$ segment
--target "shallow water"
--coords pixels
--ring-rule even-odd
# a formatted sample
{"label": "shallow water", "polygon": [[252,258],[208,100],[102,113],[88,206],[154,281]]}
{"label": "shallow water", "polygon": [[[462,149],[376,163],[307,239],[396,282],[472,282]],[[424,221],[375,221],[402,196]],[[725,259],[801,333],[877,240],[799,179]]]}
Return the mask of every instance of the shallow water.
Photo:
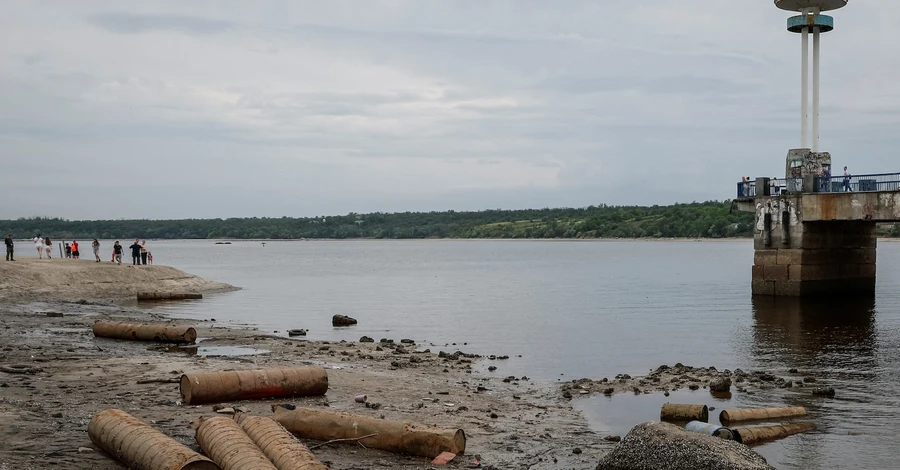
{"label": "shallow water", "polygon": [[[375,338],[412,338],[432,349],[512,356],[508,361],[489,361],[499,370],[483,374],[527,376],[548,381],[611,377],[619,373],[644,374],[662,364],[684,364],[722,369],[766,370],[783,377],[791,367],[838,391],[835,399],[814,398],[789,390],[775,390],[754,395],[735,394],[730,402],[720,403],[701,390],[683,398],[717,407],[796,405],[808,407],[817,431],[758,448],[777,468],[896,468],[894,456],[900,449],[895,423],[900,417],[900,317],[900,243],[881,242],[878,251],[878,282],[876,298],[849,302],[755,299],[749,294],[752,245],[749,241],[706,242],[403,241],[252,242],[215,245],[213,241],[156,241],[149,243],[156,262],[244,288],[240,291],[208,296],[200,302],[155,305],[147,308],[183,317],[216,320],[218,324],[252,324],[267,332],[306,327],[309,340],[358,340],[363,334]],[[660,395],[622,395],[575,401],[596,428],[621,435],[640,421],[658,419],[659,407],[667,399]],[[334,329],[329,322],[333,313],[357,317],[360,325]]]}

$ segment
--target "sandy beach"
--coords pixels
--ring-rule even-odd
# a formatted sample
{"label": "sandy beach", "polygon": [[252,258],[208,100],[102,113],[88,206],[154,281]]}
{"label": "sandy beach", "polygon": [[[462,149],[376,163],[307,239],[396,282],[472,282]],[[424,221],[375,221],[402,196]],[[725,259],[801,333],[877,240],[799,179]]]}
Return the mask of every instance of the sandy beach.
{"label": "sandy beach", "polygon": [[[326,396],[295,399],[240,402],[252,413],[270,416],[273,403],[290,403],[439,426],[463,428],[468,438],[467,451],[450,463],[450,468],[466,468],[477,460],[484,468],[591,469],[614,444],[591,430],[581,413],[574,410],[555,384],[539,384],[524,377],[486,378],[472,372],[473,363],[483,359],[453,355],[456,347],[408,346],[402,351],[381,343],[315,342],[277,336],[274,332],[220,327],[214,321],[188,322],[160,317],[130,304],[136,291],[184,291],[209,293],[234,288],[161,266],[135,268],[104,263],[31,260],[0,265],[0,365],[28,366],[30,374],[0,373],[0,432],[5,438],[0,445],[0,468],[35,469],[52,465],[69,469],[100,470],[125,468],[90,443],[86,427],[94,414],[110,407],[125,410],[186,445],[199,450],[189,424],[199,417],[215,415],[212,405],[182,406],[177,383],[165,382],[186,372],[249,369],[309,364],[327,367],[330,385]],[[158,344],[94,338],[90,326],[95,320],[163,321],[196,326],[202,348],[214,348],[206,355],[196,349],[173,348]],[[316,449],[315,454],[332,469],[429,468],[429,460],[336,443]],[[242,356],[219,355],[233,348],[255,348],[266,353]],[[375,410],[353,401],[354,395],[367,394],[370,402],[382,405]],[[452,357],[439,357],[441,349]]]}

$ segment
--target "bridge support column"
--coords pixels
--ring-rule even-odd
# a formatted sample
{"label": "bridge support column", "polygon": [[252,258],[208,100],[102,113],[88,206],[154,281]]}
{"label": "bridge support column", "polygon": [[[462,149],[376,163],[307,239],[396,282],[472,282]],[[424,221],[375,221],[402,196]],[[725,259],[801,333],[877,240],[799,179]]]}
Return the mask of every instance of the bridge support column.
{"label": "bridge support column", "polygon": [[757,198],[754,265],[752,269],[752,294],[757,295],[788,296],[799,297],[820,296],[872,295],[875,289],[876,269],[876,223],[871,220],[821,220],[803,221],[802,199],[816,196],[795,195],[791,196]]}

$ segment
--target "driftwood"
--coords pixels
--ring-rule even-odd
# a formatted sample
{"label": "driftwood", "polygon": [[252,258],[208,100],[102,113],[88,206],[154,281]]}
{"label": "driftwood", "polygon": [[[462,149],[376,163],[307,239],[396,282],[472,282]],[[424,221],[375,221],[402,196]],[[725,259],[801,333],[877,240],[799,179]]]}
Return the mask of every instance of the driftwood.
{"label": "driftwood", "polygon": [[300,437],[322,441],[349,442],[353,441],[371,448],[406,454],[432,458],[444,452],[459,454],[464,453],[466,444],[465,432],[461,429],[445,429],[431,428],[420,424],[379,419],[345,413],[303,408],[290,409],[279,405],[273,407],[276,420],[289,431]]}
{"label": "driftwood", "polygon": [[93,443],[130,468],[136,470],[222,470],[215,463],[156,430],[147,424],[123,411],[115,409],[108,409],[95,415],[88,425],[88,434]]}

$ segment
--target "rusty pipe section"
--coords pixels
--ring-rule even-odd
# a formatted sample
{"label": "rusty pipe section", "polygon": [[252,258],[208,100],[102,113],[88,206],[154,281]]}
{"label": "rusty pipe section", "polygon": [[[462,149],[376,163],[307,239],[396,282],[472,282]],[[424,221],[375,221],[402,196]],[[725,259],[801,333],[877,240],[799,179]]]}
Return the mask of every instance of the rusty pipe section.
{"label": "rusty pipe section", "polygon": [[101,320],[94,323],[92,329],[95,336],[109,338],[131,340],[188,343],[194,343],[197,336],[196,330],[191,327],[181,327],[172,325],[145,323],[127,323]]}
{"label": "rusty pipe section", "polygon": [[221,470],[219,466],[171,438],[161,433],[142,421],[121,410],[107,409],[95,415],[88,425],[88,434],[93,443],[130,468],[136,470]]}
{"label": "rusty pipe section", "polygon": [[662,406],[660,416],[660,421],[677,422],[684,422],[697,421],[708,422],[708,407],[704,405],[677,404],[666,403]]}
{"label": "rusty pipe section", "polygon": [[251,416],[245,413],[237,413],[234,418],[240,427],[250,438],[270,461],[280,470],[329,470],[310,451],[289,432],[273,419],[268,417]]}
{"label": "rusty pipe section", "polygon": [[253,370],[218,372],[190,373],[182,375],[180,382],[180,390],[183,403],[188,404],[208,403],[247,399],[308,396],[325,394],[328,388],[328,379],[326,371],[323,367],[300,367],[298,368]]}
{"label": "rusty pipe section", "polygon": [[221,466],[221,470],[278,470],[260,450],[254,442],[232,418],[219,416],[202,420],[196,431],[196,439],[204,453]]}
{"label": "rusty pipe section", "polygon": [[137,295],[137,301],[168,301],[191,300],[203,299],[202,294],[196,293],[176,293],[154,292],[139,292]]}
{"label": "rusty pipe section", "polygon": [[790,417],[804,416],[808,413],[804,407],[782,407],[780,408],[733,409],[723,410],[719,415],[719,420],[724,423],[727,422],[731,423],[747,421],[753,421],[774,419]]}
{"label": "rusty pipe section", "polygon": [[816,428],[812,423],[799,423],[774,426],[752,427],[733,429],[740,435],[742,443],[749,445],[782,438],[801,433],[807,432]]}
{"label": "rusty pipe section", "polygon": [[289,431],[302,438],[326,441],[337,439],[352,439],[346,443],[353,444],[357,442],[369,447],[397,453],[433,458],[444,452],[459,454],[464,453],[466,444],[465,432],[461,429],[447,429],[431,428],[420,424],[372,418],[360,415],[304,408],[287,409],[283,406],[273,406],[276,421]]}

